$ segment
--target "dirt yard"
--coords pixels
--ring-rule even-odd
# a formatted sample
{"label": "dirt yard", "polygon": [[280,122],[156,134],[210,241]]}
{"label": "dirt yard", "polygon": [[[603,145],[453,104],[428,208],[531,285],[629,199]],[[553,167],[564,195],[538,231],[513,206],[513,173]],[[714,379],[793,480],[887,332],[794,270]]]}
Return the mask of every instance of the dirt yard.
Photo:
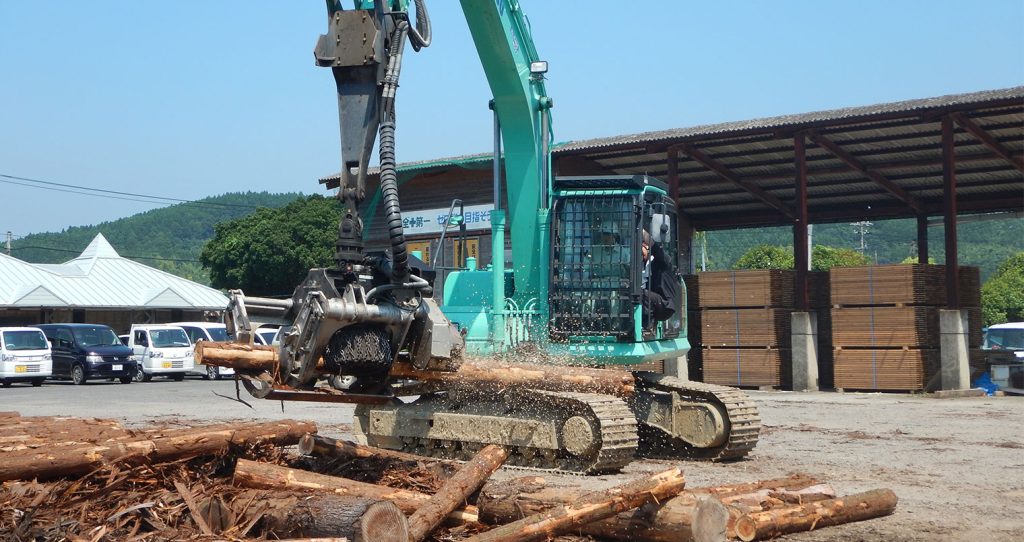
{"label": "dirt yard", "polygon": [[[710,486],[780,477],[799,471],[830,482],[841,495],[879,488],[892,488],[900,500],[895,514],[884,518],[789,536],[785,540],[811,541],[902,540],[1019,540],[1024,529],[1024,397],[936,399],[920,395],[889,394],[748,392],[758,402],[764,427],[759,445],[747,460],[731,464],[683,463],[689,487]],[[235,395],[231,381],[209,382],[189,380],[183,383],[156,383],[126,386],[96,384],[83,387],[55,384],[33,389],[27,386],[1,390],[5,410],[19,410],[24,416],[51,415],[114,418],[136,425],[174,419],[185,424],[243,419],[252,421],[290,418],[314,421],[325,436],[349,438],[352,409],[349,405],[289,403],[251,400],[253,409],[225,398]],[[596,477],[566,477],[567,482],[599,488],[619,483],[635,474],[660,471],[678,462],[638,460],[621,475]],[[509,478],[526,475],[527,471],[503,470],[496,476]]]}
{"label": "dirt yard", "polygon": [[[748,460],[729,464],[688,463],[684,467],[688,486],[695,487],[770,478],[801,471],[832,483],[840,495],[880,488],[892,488],[900,499],[896,513],[884,518],[787,536],[783,539],[804,541],[909,540],[947,541],[1019,540],[1024,526],[1024,397],[935,399],[919,395],[765,392],[749,392],[759,404],[764,427],[760,443]],[[657,471],[669,462],[645,461],[631,465],[626,473]]]}

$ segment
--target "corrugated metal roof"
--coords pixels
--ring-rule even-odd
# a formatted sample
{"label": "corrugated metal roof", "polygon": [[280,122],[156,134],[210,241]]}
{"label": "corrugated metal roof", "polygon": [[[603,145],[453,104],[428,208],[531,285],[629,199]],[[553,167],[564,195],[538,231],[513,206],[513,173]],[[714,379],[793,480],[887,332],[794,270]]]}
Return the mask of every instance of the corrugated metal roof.
{"label": "corrugated metal roof", "polygon": [[[724,178],[720,171],[775,196],[791,210],[796,201],[794,136],[805,134],[826,140],[874,174],[882,177],[917,200],[926,215],[942,213],[942,118],[955,114],[985,132],[990,140],[984,142],[957,122],[953,122],[960,208],[971,212],[1024,210],[1024,176],[1019,163],[1024,147],[1024,86],[1010,88],[840,109],[568,142],[555,146],[553,155],[559,175],[620,174],[647,174],[668,180],[669,151],[677,150],[681,209],[697,230],[791,223],[782,213],[733,181]],[[877,217],[915,216],[915,210],[860,170],[808,136],[806,148],[810,221],[825,222]],[[493,155],[482,153],[399,165],[404,178],[451,168],[486,169]],[[1015,158],[1006,160],[991,149],[993,142]],[[695,151],[713,161],[718,170],[693,157]],[[338,174],[320,181],[338,180]],[[444,172],[434,179],[444,180]]]}
{"label": "corrugated metal roof", "polygon": [[32,307],[117,308],[165,309],[169,308],[221,310],[227,305],[227,298],[219,291],[121,257],[102,234],[98,234],[80,256],[62,264],[31,264],[0,253],[0,307]]}
{"label": "corrugated metal roof", "polygon": [[559,152],[568,153],[578,150],[622,145],[632,143],[647,143],[700,136],[734,134],[786,127],[791,129],[823,122],[836,121],[849,121],[896,113],[908,113],[931,109],[964,105],[981,106],[986,103],[1017,99],[1024,100],[1024,86],[1010,88],[871,105],[739,121],[625,135],[571,142],[559,148]]}

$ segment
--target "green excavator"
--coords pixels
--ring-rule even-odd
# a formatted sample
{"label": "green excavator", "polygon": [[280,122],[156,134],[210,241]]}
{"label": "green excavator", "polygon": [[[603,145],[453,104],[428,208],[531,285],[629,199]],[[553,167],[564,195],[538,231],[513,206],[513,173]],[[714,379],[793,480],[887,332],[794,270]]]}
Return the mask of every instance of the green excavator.
{"label": "green excavator", "polygon": [[[581,473],[615,471],[637,456],[740,459],[756,446],[760,425],[756,407],[741,390],[689,381],[648,370],[687,355],[685,288],[673,264],[678,260],[677,210],[664,182],[645,176],[551,177],[551,100],[544,89],[547,64],[538,57],[527,20],[516,0],[460,0],[493,96],[495,155],[491,261],[487,269],[467,269],[446,275],[441,305],[433,299],[435,271],[407,251],[402,225],[395,150],[395,97],[406,43],[418,51],[431,43],[430,21],[423,0],[356,1],[353,9],[343,9],[340,0],[327,0],[329,33],[321,36],[315,48],[317,65],[331,68],[336,82],[342,143],[342,172],[336,187],[343,204],[334,267],[312,270],[289,300],[249,297],[234,290],[225,317],[240,342],[249,341],[256,322],[284,325],[276,374],[243,375],[245,387],[256,397],[357,403],[354,427],[357,439],[371,445],[464,460],[488,443],[511,448],[510,464],[537,469]],[[420,371],[456,372],[465,358],[486,358],[618,370],[632,374],[634,391],[627,397],[585,391],[558,391],[515,385],[498,393],[455,378],[424,386],[391,374],[395,360],[404,360]],[[360,203],[365,200],[369,160],[375,143],[379,145],[381,197],[391,250],[375,252],[365,248]],[[648,244],[668,263],[672,288],[660,290],[662,310],[646,301],[652,288]],[[511,233],[511,260],[505,263],[506,230]]]}

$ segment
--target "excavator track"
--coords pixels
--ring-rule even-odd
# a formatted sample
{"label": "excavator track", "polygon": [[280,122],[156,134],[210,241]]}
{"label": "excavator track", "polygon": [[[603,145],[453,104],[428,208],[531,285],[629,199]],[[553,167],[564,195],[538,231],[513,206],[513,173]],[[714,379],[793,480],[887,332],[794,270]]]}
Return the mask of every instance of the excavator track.
{"label": "excavator track", "polygon": [[640,422],[641,445],[639,449],[640,456],[653,458],[678,457],[715,461],[729,461],[741,459],[757,445],[761,424],[757,408],[753,401],[741,390],[731,387],[687,381],[655,373],[637,372],[638,393],[649,391],[673,394],[681,401],[706,404],[719,410],[722,414],[728,436],[719,445],[703,448],[695,447],[679,438],[667,435],[662,431]]}
{"label": "excavator track", "polygon": [[420,398],[409,404],[361,405],[356,409],[354,429],[357,439],[367,444],[432,457],[466,461],[487,444],[502,444],[510,449],[507,466],[558,473],[588,474],[618,471],[633,460],[638,446],[637,424],[631,409],[623,400],[609,395],[522,389],[509,392],[500,396],[475,394],[467,395],[442,393]]}

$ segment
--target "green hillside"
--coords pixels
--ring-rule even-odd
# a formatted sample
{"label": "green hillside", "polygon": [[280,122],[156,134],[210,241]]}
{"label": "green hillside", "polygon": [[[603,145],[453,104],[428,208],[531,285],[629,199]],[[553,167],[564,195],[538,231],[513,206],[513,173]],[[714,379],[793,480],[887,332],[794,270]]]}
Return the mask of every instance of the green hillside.
{"label": "green hillside", "polygon": [[124,218],[96,225],[71,227],[61,232],[51,232],[28,235],[12,242],[12,256],[33,263],[60,263],[71,259],[78,255],[98,233],[102,233],[120,255],[203,284],[210,284],[208,274],[198,262],[203,243],[213,237],[215,224],[251,214],[259,207],[279,208],[298,198],[298,193],[272,194],[264,191],[228,194],[156,209]]}
{"label": "green hillside", "polygon": [[[1024,251],[1024,220],[1017,218],[959,223],[958,228],[958,251],[961,264],[981,267],[983,281],[991,276],[1002,261],[1016,253]],[[706,236],[707,270],[730,269],[739,257],[752,247],[761,244],[792,246],[791,227],[708,232]],[[916,256],[916,221],[911,219],[873,221],[865,236],[865,256],[879,264],[898,263],[911,256]],[[861,240],[858,228],[848,223],[813,225],[813,244],[833,247],[859,249]],[[929,228],[929,256],[935,263],[943,263],[945,255],[942,224]],[[695,243],[695,257],[699,269],[701,258],[701,245],[699,239]]]}

